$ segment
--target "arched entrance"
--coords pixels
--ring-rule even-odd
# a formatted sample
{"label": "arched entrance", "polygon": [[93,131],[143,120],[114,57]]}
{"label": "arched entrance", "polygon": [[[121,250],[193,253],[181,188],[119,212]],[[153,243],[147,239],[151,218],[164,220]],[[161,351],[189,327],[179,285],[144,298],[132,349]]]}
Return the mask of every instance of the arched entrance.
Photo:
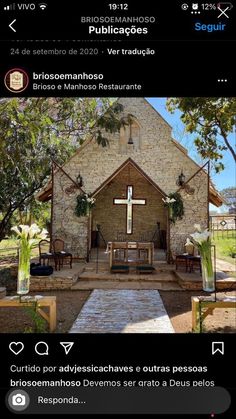
{"label": "arched entrance", "polygon": [[93,196],[96,198],[96,204],[91,214],[91,247],[96,246],[97,225],[101,233],[99,241],[99,247],[105,247],[106,243],[110,241],[153,241],[156,249],[166,250],[167,246],[166,242],[167,230],[167,212],[162,199],[164,195],[162,191],[153,183],[130,158],[124,165],[109,178]]}

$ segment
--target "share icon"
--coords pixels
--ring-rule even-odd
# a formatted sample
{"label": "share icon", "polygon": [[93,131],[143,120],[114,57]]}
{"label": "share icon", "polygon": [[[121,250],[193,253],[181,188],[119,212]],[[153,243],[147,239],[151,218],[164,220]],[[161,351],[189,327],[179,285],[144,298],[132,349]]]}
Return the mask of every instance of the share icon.
{"label": "share icon", "polygon": [[70,351],[71,349],[74,344],[74,342],[60,342],[61,346],[64,348],[66,356]]}

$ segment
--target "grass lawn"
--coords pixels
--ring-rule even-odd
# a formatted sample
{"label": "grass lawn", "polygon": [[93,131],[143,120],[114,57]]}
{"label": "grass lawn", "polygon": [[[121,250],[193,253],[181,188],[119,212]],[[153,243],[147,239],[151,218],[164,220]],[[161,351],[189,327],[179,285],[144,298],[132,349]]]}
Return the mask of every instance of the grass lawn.
{"label": "grass lawn", "polygon": [[[15,238],[8,238],[10,239],[5,239],[0,242],[0,260],[4,258],[5,257],[13,257],[17,256],[17,239]],[[38,246],[36,246],[32,251],[32,257],[38,257],[39,252],[38,251]]]}
{"label": "grass lawn", "polygon": [[235,263],[235,259],[230,256],[233,246],[235,246],[235,253],[236,251],[236,234],[235,230],[234,232],[231,231],[228,233],[229,237],[227,237],[227,232],[225,231],[224,230],[223,235],[221,232],[215,233],[215,234],[213,238],[212,243],[216,245],[216,254],[217,258],[224,260],[233,264]]}

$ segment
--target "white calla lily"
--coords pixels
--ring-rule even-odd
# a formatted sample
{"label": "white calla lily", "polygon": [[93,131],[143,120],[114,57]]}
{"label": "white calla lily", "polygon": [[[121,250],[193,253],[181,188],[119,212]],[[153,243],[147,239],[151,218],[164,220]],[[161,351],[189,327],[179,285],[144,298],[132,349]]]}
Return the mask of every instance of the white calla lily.
{"label": "white calla lily", "polygon": [[42,240],[46,239],[48,235],[48,231],[47,230],[43,228],[40,234],[39,233],[39,238],[43,239]]}
{"label": "white calla lily", "polygon": [[30,226],[28,225],[22,225],[18,226],[21,228],[21,237],[27,238],[28,234],[29,234]]}
{"label": "white calla lily", "polygon": [[41,230],[40,229],[37,224],[35,224],[35,223],[31,225],[29,229],[29,237],[32,238],[39,233],[40,233]]}
{"label": "white calla lily", "polygon": [[15,226],[10,229],[15,232],[18,236],[21,236],[21,233],[17,226]]}
{"label": "white calla lily", "polygon": [[171,198],[167,196],[166,198],[162,198],[162,201],[167,205],[171,204],[177,201],[173,198]]}

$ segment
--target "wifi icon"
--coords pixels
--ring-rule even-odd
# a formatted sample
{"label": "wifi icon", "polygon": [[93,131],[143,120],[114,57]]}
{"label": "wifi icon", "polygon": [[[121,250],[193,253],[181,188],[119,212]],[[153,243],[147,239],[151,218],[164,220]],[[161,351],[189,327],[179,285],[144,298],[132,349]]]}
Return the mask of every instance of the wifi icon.
{"label": "wifi icon", "polygon": [[45,3],[40,3],[39,6],[41,10],[45,10],[47,8],[47,4]]}

